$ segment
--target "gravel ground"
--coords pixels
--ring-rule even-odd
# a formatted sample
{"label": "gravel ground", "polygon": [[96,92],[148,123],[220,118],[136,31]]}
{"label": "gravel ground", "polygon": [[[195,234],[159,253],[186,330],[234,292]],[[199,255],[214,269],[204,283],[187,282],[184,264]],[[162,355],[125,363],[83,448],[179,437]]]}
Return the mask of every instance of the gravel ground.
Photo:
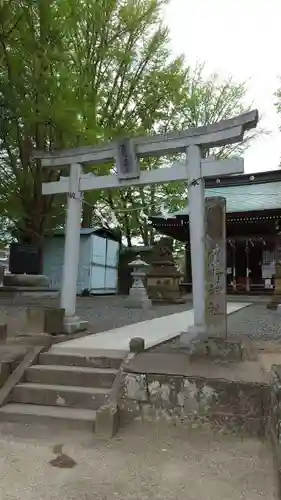
{"label": "gravel ground", "polygon": [[[113,440],[104,442],[98,441],[93,435],[82,442],[79,435],[68,435],[66,430],[60,435],[45,433],[33,427],[20,430],[18,434],[14,423],[10,433],[5,432],[5,425],[0,423],[0,499],[7,500],[167,500],[255,500],[260,499],[277,500],[277,495],[271,453],[267,444],[254,439],[239,439],[231,436],[185,431],[181,428],[162,428],[158,426],[133,425],[122,432]],[[61,453],[65,454],[60,461],[75,467],[71,468],[56,468],[51,463]]]}
{"label": "gravel ground", "polygon": [[235,336],[247,336],[251,339],[256,339],[281,341],[281,316],[277,312],[268,310],[266,307],[266,303],[256,303],[251,306],[244,308],[237,312],[228,316],[228,333]]}
{"label": "gravel ground", "polygon": [[[157,305],[148,310],[131,309],[124,307],[124,297],[116,296],[109,296],[107,297],[77,298],[77,312],[79,316],[89,322],[89,332],[96,333],[123,326],[183,311],[192,308],[192,302],[189,300],[186,304],[172,305]],[[266,301],[260,301],[253,298],[254,304],[228,316],[228,333],[234,336],[246,336],[256,339],[281,341],[281,317],[275,312],[271,311],[266,308]],[[21,330],[24,323],[24,316],[25,308],[29,305],[53,306],[58,305],[56,300],[48,298],[40,301],[32,299],[20,299],[14,304],[8,299],[1,298],[0,301],[0,321],[8,321],[9,335],[14,336],[16,332]],[[237,296],[236,302],[240,302]]]}
{"label": "gravel ground", "polygon": [[[77,312],[79,316],[89,322],[89,332],[96,333],[154,318],[183,311],[187,309],[192,309],[192,302],[188,301],[186,304],[164,305],[157,305],[148,310],[131,309],[124,307],[124,297],[116,296],[111,296],[107,297],[86,297],[77,299]],[[231,335],[238,336],[246,336],[256,339],[281,341],[281,318],[275,311],[269,311],[266,307],[266,302],[257,301],[255,301],[252,306],[246,307],[235,313],[228,316],[228,331]],[[21,331],[24,323],[24,314],[26,306],[53,306],[58,305],[56,299],[44,299],[38,300],[23,298],[14,303],[9,299],[2,298],[0,301],[0,321],[8,321],[9,335],[14,336],[16,331]],[[235,299],[239,303],[239,298]]]}
{"label": "gravel ground", "polygon": [[[124,303],[125,297],[119,296],[100,297],[80,298],[77,299],[77,313],[81,318],[89,322],[89,329],[90,333],[96,333],[123,326],[159,317],[183,311],[192,308],[192,304],[190,301],[186,304],[176,305],[164,305],[154,306],[148,310],[133,309],[124,307]],[[9,335],[14,336],[15,332],[20,331],[24,323],[25,308],[29,306],[58,306],[58,301],[55,299],[47,298],[38,300],[25,298],[19,299],[14,303],[9,299],[3,298],[0,301],[0,321],[7,321],[8,325]]]}

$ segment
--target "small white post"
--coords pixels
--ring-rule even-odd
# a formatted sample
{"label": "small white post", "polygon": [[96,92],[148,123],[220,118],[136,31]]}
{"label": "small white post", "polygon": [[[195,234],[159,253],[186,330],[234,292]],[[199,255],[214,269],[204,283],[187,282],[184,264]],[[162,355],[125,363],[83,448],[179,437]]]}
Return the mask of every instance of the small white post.
{"label": "small white post", "polygon": [[192,145],[187,148],[187,163],[189,187],[188,192],[189,218],[191,256],[192,278],[193,305],[194,313],[194,325],[181,335],[181,344],[187,344],[190,342],[192,336],[202,337],[206,334],[205,313],[205,210],[204,187],[204,179],[202,178],[201,163],[201,158],[200,147],[196,145]]}
{"label": "small white post", "polygon": [[[65,311],[65,318],[64,325],[67,333],[72,333],[81,330],[81,321],[75,316],[76,308],[76,302],[77,284],[79,260],[80,238],[81,216],[82,200],[79,188],[80,175],[82,174],[82,168],[80,164],[75,163],[70,165],[69,190],[67,204],[67,210],[64,255],[63,273],[61,295],[61,306]],[[83,322],[83,328],[85,328],[85,322]]]}

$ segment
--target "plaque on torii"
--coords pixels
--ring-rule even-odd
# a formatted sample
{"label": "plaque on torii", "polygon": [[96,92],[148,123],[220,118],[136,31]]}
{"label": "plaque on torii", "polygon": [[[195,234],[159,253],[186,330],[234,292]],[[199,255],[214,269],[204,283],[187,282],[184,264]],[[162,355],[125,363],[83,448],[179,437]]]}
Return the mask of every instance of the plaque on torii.
{"label": "plaque on torii", "polygon": [[[70,177],[62,177],[57,181],[42,184],[42,195],[52,195],[60,193],[68,193],[64,261],[61,297],[61,307],[65,309],[65,329],[69,332],[80,330],[80,320],[75,316],[76,306],[76,287],[78,273],[82,198],[81,194],[86,191],[136,186],[183,181],[188,181],[188,196],[190,227],[194,320],[193,334],[207,334],[206,316],[205,283],[206,279],[205,268],[205,219],[204,178],[243,173],[244,169],[243,159],[237,158],[218,160],[211,158],[201,159],[201,148],[211,148],[239,142],[243,140],[244,132],[257,126],[259,112],[255,110],[239,116],[213,124],[172,133],[147,137],[127,138],[105,145],[64,150],[48,153],[36,151],[33,156],[41,161],[42,167],[59,169],[70,165]],[[186,161],[174,163],[170,168],[160,168],[149,171],[141,171],[139,165],[139,158],[160,156],[178,152],[186,153]],[[83,164],[95,165],[109,163],[116,162],[116,174],[99,176],[93,173],[83,174]],[[183,338],[189,342],[190,331]],[[224,308],[226,313],[226,298],[224,298]]]}

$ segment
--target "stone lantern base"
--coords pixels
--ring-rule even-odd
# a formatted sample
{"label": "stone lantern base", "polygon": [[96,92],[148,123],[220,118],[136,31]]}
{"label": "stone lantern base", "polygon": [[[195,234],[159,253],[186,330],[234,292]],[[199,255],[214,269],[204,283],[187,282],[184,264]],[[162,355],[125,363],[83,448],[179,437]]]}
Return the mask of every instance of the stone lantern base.
{"label": "stone lantern base", "polygon": [[147,293],[145,288],[143,289],[131,288],[128,296],[125,300],[125,305],[126,307],[142,309],[147,309],[151,307],[152,305],[151,300],[148,298]]}

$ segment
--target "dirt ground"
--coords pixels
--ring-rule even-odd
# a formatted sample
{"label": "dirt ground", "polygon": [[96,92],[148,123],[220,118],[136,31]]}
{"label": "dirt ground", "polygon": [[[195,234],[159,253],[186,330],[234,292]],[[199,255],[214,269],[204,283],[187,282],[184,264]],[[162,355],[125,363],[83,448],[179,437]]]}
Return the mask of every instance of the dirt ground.
{"label": "dirt ground", "polygon": [[[169,427],[158,424],[148,426],[139,422],[118,433],[117,437],[109,441],[100,441],[94,435],[31,425],[0,423],[0,500],[199,500],[277,500],[271,451],[267,443],[254,439],[240,439],[236,437],[185,430],[180,427]],[[82,319],[88,319],[90,332],[94,333],[141,321],[182,311],[192,307],[191,302],[178,306],[157,306],[148,311],[128,309],[124,307],[122,297],[78,298],[77,310]],[[280,341],[280,317],[266,309],[265,304],[255,304],[228,317],[229,329],[233,335],[247,335],[251,338],[271,340],[276,346]],[[13,303],[5,298],[0,300],[0,321],[8,320],[10,337],[22,329],[25,307],[29,305],[53,305],[57,302],[49,299],[41,301],[24,300]]]}
{"label": "dirt ground", "polygon": [[216,435],[199,432],[195,430],[187,433],[183,428],[162,427],[158,425],[149,426],[139,423],[123,431],[113,440],[103,442],[98,440],[93,436],[59,431],[50,433],[47,428],[21,426],[17,424],[0,424],[0,499],[7,500],[141,500],[254,500],[263,498],[269,500],[277,499],[271,453],[267,444],[254,439],[241,439],[230,436]]}

